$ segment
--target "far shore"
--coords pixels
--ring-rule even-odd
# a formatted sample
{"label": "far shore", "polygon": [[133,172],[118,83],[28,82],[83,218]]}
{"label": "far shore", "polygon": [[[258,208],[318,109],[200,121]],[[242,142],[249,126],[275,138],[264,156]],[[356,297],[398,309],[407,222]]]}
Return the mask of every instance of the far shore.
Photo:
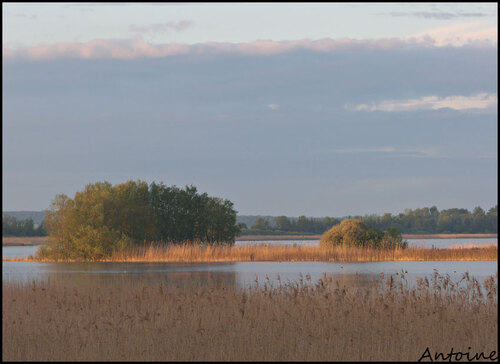
{"label": "far shore", "polygon": [[[319,240],[323,234],[317,234],[315,235],[242,235],[237,237],[235,241],[257,240],[255,241],[274,240]],[[468,238],[496,238],[499,236],[496,234],[402,234],[403,239],[445,239]]]}
{"label": "far shore", "polygon": [[46,236],[43,236],[39,237],[2,237],[2,245],[5,246],[29,246],[45,244],[47,238]]}
{"label": "far shore", "polygon": [[[318,240],[322,237],[320,233],[315,235],[243,235],[236,237],[236,241],[258,241],[281,240]],[[401,236],[405,239],[447,239],[468,238],[472,239],[479,238],[497,238],[498,234],[404,234]],[[28,246],[45,244],[47,237],[2,237],[2,245],[7,246]]]}

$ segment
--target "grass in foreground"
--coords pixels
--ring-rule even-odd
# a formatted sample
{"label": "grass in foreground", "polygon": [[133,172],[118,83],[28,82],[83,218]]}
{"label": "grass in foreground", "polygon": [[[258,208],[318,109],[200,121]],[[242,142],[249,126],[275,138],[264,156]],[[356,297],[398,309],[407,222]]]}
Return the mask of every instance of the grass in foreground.
{"label": "grass in foreground", "polygon": [[182,287],[144,280],[138,282],[120,281],[107,284],[89,281],[84,284],[63,278],[41,283],[17,283],[3,282],[2,360],[13,360],[70,361],[74,360],[97,361],[127,360],[132,361],[156,361],[179,360],[184,361],[243,360],[268,361],[295,360],[360,361],[382,360],[417,361],[425,351],[448,353],[453,346],[455,351],[490,354],[493,350],[498,352],[498,318],[497,277],[486,278],[483,288],[476,280],[465,274],[460,284],[436,273],[431,281],[422,280],[410,289],[405,279],[395,280],[391,277],[367,288],[351,288],[340,286],[327,276],[317,283],[289,283],[282,286],[239,290],[223,285]]}
{"label": "grass in foreground", "polygon": [[[497,261],[498,249],[496,244],[480,248],[476,247],[465,248],[459,247],[452,249],[434,249],[414,248],[386,250],[339,246],[331,248],[325,248],[317,246],[289,246],[260,244],[258,245],[231,246],[175,245],[152,245],[148,247],[137,247],[122,253],[115,253],[109,258],[99,261],[122,262],[219,262],[264,261],[299,261],[344,262],[397,261]],[[4,258],[4,260],[15,261],[29,261],[52,262],[61,260],[38,257],[31,257],[27,258]]]}

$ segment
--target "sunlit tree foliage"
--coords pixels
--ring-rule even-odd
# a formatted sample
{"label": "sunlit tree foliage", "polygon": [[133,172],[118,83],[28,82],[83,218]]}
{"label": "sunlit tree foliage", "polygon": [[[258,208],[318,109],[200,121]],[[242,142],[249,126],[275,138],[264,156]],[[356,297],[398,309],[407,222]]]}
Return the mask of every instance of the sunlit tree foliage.
{"label": "sunlit tree foliage", "polygon": [[44,223],[49,235],[48,245],[39,252],[43,255],[64,259],[78,259],[89,260],[106,258],[114,251],[122,251],[135,245],[151,243],[188,243],[233,244],[240,228],[236,223],[236,212],[231,201],[197,193],[196,187],[188,186],[184,189],[166,186],[162,183],[147,183],[139,180],[122,183],[114,186],[107,182],[99,182],[87,185],[83,191],[76,193],[73,199],[65,195],[57,195],[46,213]]}

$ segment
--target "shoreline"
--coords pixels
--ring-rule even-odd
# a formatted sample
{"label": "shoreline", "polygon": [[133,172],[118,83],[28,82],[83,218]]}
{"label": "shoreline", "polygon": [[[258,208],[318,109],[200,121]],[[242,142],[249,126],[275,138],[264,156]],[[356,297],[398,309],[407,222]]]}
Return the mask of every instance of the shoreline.
{"label": "shoreline", "polygon": [[2,245],[5,246],[31,246],[45,244],[47,237],[45,236],[41,236],[43,237],[2,237]]}
{"label": "shoreline", "polygon": [[[124,262],[198,263],[233,262],[366,262],[393,261],[497,261],[498,253],[498,248],[496,244],[487,245],[483,247],[462,247],[441,249],[415,248],[388,250],[383,250],[367,248],[338,246],[329,248],[324,248],[317,246],[275,246],[265,244],[233,247],[225,246],[193,246],[187,245],[138,247],[122,253],[114,253],[109,257],[91,260],[95,262]],[[31,257],[22,257],[3,258],[3,261],[49,262],[82,262],[87,260],[76,259],[38,258]]]}
{"label": "shoreline", "polygon": [[406,239],[453,239],[468,238],[472,239],[477,238],[498,238],[498,234],[402,234],[402,237]]}
{"label": "shoreline", "polygon": [[[316,234],[314,235],[244,235],[236,237],[235,241],[255,241],[278,240],[319,240],[323,234]],[[494,238],[498,238],[498,234],[402,234],[403,239],[457,239]],[[42,237],[2,237],[2,246],[27,246],[40,245],[46,243],[47,236]]]}
{"label": "shoreline", "polygon": [[[446,239],[469,238],[473,239],[476,238],[498,238],[498,234],[480,233],[476,234],[402,234],[403,239]],[[254,241],[273,240],[319,240],[323,234],[316,234],[314,235],[242,235],[236,238],[236,241],[241,241],[250,240]]]}

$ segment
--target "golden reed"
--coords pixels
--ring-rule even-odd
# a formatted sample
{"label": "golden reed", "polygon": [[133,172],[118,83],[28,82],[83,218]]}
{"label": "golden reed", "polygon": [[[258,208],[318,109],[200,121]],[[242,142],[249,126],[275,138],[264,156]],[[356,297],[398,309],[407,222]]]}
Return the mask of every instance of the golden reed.
{"label": "golden reed", "polygon": [[[361,262],[384,261],[497,261],[498,249],[496,244],[479,248],[473,247],[469,248],[459,247],[452,249],[436,249],[414,248],[390,250],[382,250],[365,248],[340,246],[331,248],[324,248],[317,246],[294,246],[259,244],[242,246],[192,245],[187,244],[179,245],[170,244],[160,245],[152,244],[146,247],[138,247],[122,252],[116,252],[110,257],[99,261],[122,262],[226,262],[259,261],[288,261],[293,262],[306,261],[329,262]],[[53,260],[40,259],[35,256],[26,258],[3,258],[4,261],[57,261]]]}
{"label": "golden reed", "polygon": [[117,279],[112,281],[78,280],[60,276],[45,282],[14,283],[3,281],[2,359],[6,361],[173,361],[298,361],[416,361],[426,353],[464,352],[489,354],[498,350],[498,316],[497,277],[489,277],[482,284],[465,274],[461,282],[451,282],[448,276],[440,276],[436,273],[433,278],[420,280],[409,289],[405,278],[390,277],[364,288],[346,287],[326,276],[317,283],[289,283],[275,287],[263,286],[237,289],[229,283],[220,284],[183,286],[167,284],[165,280],[142,279],[135,281]]}

